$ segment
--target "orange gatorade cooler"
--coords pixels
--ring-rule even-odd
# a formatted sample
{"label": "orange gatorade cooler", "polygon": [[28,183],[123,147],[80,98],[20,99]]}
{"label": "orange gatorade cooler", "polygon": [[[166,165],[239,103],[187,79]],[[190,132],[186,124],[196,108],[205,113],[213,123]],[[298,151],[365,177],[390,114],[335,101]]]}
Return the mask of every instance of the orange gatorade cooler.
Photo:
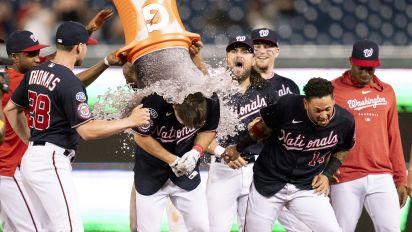
{"label": "orange gatorade cooler", "polygon": [[138,59],[143,56],[150,53],[167,48],[188,48],[193,40],[200,40],[200,36],[186,31],[181,21],[177,8],[175,0],[113,0],[115,6],[119,14],[122,25],[124,29],[125,39],[126,45],[119,52],[127,55],[129,61],[133,63]]}

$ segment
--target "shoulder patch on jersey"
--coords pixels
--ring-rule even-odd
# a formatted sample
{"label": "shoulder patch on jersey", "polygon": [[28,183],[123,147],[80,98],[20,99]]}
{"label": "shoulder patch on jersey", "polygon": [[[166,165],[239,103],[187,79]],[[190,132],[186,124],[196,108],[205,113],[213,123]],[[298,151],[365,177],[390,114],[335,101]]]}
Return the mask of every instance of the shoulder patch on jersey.
{"label": "shoulder patch on jersey", "polygon": [[153,124],[153,120],[150,119],[148,124],[143,125],[139,127],[138,128],[139,131],[145,133],[149,132],[149,130]]}
{"label": "shoulder patch on jersey", "polygon": [[80,92],[76,93],[76,97],[75,95],[77,101],[81,102],[85,102],[86,100],[86,96],[84,92]]}
{"label": "shoulder patch on jersey", "polygon": [[158,117],[158,113],[156,112],[157,111],[152,108],[147,108],[149,109],[150,117],[153,118],[157,118]]}
{"label": "shoulder patch on jersey", "polygon": [[88,107],[87,103],[80,103],[77,108],[78,115],[83,118],[88,119],[86,118],[90,118],[91,114],[90,110],[89,109],[89,105]]}

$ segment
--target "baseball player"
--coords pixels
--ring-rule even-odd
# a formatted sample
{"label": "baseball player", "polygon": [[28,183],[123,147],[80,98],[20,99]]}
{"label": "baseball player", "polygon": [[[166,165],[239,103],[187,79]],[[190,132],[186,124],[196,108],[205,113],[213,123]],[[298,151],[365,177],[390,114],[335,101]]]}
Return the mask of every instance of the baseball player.
{"label": "baseball player", "polygon": [[357,142],[344,164],[340,168],[340,174],[337,176],[340,182],[331,186],[331,195],[332,205],[339,223],[344,231],[354,231],[364,206],[371,217],[376,231],[400,231],[400,208],[405,205],[407,198],[407,182],[406,167],[401,142],[395,93],[391,86],[383,82],[374,74],[376,67],[380,66],[378,45],[371,40],[362,40],[354,43],[350,61],[351,67],[343,75],[332,82],[335,88],[335,101],[354,115],[356,126]]}
{"label": "baseball player", "polygon": [[203,148],[207,147],[215,136],[220,117],[218,97],[204,98],[201,93],[189,94],[182,104],[167,103],[160,95],[150,95],[143,100],[143,106],[150,109],[150,124],[136,128],[134,138],[136,145],[134,175],[136,191],[136,218],[138,231],[160,231],[162,215],[168,200],[171,199],[172,203],[183,216],[187,231],[209,231],[208,213],[206,199],[203,188],[200,184],[200,175],[196,175],[199,171],[199,164],[198,160],[203,153]]}
{"label": "baseball player", "polygon": [[354,132],[355,128],[353,116],[346,110],[335,104],[333,97],[333,87],[330,81],[320,78],[311,78],[304,88],[305,95],[286,95],[279,99],[276,104],[260,109],[260,117],[248,124],[248,132],[237,145],[231,145],[227,147],[224,156],[225,160],[235,158],[249,146],[257,140],[266,138],[263,149],[255,163],[253,181],[249,195],[245,226],[245,231],[270,231],[282,208],[287,207],[297,218],[301,220],[313,231],[341,231],[327,196],[329,181],[340,166],[354,143]]}
{"label": "baseball player", "polygon": [[[87,51],[87,44],[93,44],[97,42],[90,38],[84,26],[76,22],[70,22],[62,23],[58,28],[56,34],[56,43],[57,51],[54,59],[37,66],[26,73],[23,80],[11,97],[4,110],[12,128],[28,146],[21,162],[21,169],[22,181],[38,214],[42,216],[41,220],[47,231],[83,231],[83,227],[78,210],[71,173],[71,166],[80,136],[84,140],[103,138],[123,131],[129,128],[138,126],[148,123],[149,115],[147,109],[142,109],[141,105],[135,108],[129,117],[123,119],[110,121],[100,120],[94,120],[87,105],[87,96],[85,88],[81,82],[72,71],[75,65],[80,65],[84,59]],[[28,127],[23,109],[28,109],[29,118]]]}
{"label": "baseball player", "polygon": [[[4,231],[34,231],[41,229],[39,221],[36,223],[37,214],[31,205],[31,202],[21,181],[20,173],[18,166],[27,147],[10,126],[6,119],[6,130],[4,143],[0,148],[0,182],[1,186],[0,191],[0,204],[4,206],[0,208],[0,221],[2,221],[4,227]],[[11,66],[6,66],[5,71],[6,75],[10,77],[10,82],[8,86],[9,92],[3,95],[2,102],[2,108],[6,105],[11,96],[24,76],[23,74],[43,61],[50,58],[54,57],[55,53],[44,58],[39,56],[39,50],[48,46],[39,43],[35,35],[28,31],[19,31],[11,34],[7,40],[6,47],[10,60],[12,60]],[[77,77],[87,85],[93,82],[101,72],[108,68],[104,61],[101,61],[89,69],[77,74]],[[111,16],[112,10],[101,10],[88,24],[87,29],[90,34],[99,29],[107,18]],[[123,62],[112,53],[107,58],[109,65],[118,65]],[[10,227],[14,229],[6,229]]]}
{"label": "baseball player", "polygon": [[279,44],[276,36],[275,32],[267,28],[260,28],[252,31],[252,38],[254,46],[255,54],[255,64],[254,66],[255,70],[259,72],[263,78],[267,79],[272,85],[274,90],[278,93],[279,97],[283,96],[287,94],[300,94],[300,90],[296,83],[292,80],[288,78],[279,75],[274,72],[275,62],[280,52]]}
{"label": "baseball player", "polygon": [[[252,37],[254,45],[255,55],[255,63],[254,68],[266,79],[270,82],[276,94],[280,97],[289,94],[300,94],[300,91],[296,83],[290,79],[279,75],[274,72],[275,62],[280,53],[280,50],[276,35],[274,31],[268,28],[260,28],[252,31]],[[278,220],[288,232],[310,232],[311,230],[302,222],[298,219],[285,207],[279,215]]]}
{"label": "baseball player", "polygon": [[[231,230],[233,219],[237,214],[239,231],[243,231],[246,211],[249,188],[252,182],[253,170],[253,164],[264,145],[259,143],[243,151],[239,159],[228,164],[239,170],[234,170],[227,166],[221,156],[224,151],[226,146],[237,142],[242,132],[239,132],[239,135],[225,139],[224,141],[213,142],[209,147],[210,152],[216,156],[212,158],[208,175],[206,193],[209,211],[210,231],[221,232],[226,232]],[[240,118],[242,123],[247,127],[248,123],[257,117],[260,109],[273,103],[277,100],[278,96],[274,94],[269,83],[264,79],[253,69],[254,61],[253,45],[251,39],[244,35],[240,35],[231,39],[226,49],[226,54],[225,61],[232,74],[233,79],[239,83],[240,91],[232,96],[230,96],[228,100]]]}
{"label": "baseball player", "polygon": [[[10,125],[9,120],[5,120],[6,127],[4,144],[0,145],[0,202],[2,207],[0,209],[0,219],[4,226],[4,231],[39,231],[41,226],[30,200],[21,181],[20,173],[18,166],[27,147],[24,143],[13,130]],[[23,78],[24,73],[39,63],[39,51],[43,48],[48,47],[48,45],[40,44],[35,36],[30,31],[19,31],[11,34],[8,39],[6,44],[6,48],[9,58],[14,62],[10,67],[6,67],[4,71],[9,78],[9,89],[8,93],[4,93],[2,97],[2,107],[5,107],[11,96]]]}
{"label": "baseball player", "polygon": [[[169,200],[166,206],[166,212],[168,220],[169,232],[183,232],[187,231],[183,218],[179,211],[174,207],[173,203]],[[132,63],[126,62],[122,67],[123,74],[125,78],[127,83],[134,89],[141,89],[145,87],[145,86],[141,78],[138,77]],[[197,67],[201,70],[204,75],[208,75],[208,71],[206,66],[200,53],[200,51],[203,47],[203,43],[200,41],[193,41],[192,45],[189,48],[189,53],[192,60]],[[134,183],[133,183],[131,191],[129,215],[130,223],[130,231],[137,231],[136,219],[136,192]]]}

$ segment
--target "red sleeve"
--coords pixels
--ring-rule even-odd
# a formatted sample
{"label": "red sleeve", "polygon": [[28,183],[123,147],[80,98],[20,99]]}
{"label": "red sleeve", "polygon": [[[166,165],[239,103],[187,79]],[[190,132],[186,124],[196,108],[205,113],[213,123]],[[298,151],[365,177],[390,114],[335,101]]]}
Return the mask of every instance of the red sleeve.
{"label": "red sleeve", "polygon": [[393,99],[390,109],[388,113],[388,123],[387,127],[388,131],[388,136],[390,160],[392,165],[394,176],[394,181],[396,186],[407,186],[407,180],[406,167],[404,155],[401,142],[401,138],[399,129],[398,114],[396,103],[396,97],[392,88],[390,86],[392,96],[388,96]]}

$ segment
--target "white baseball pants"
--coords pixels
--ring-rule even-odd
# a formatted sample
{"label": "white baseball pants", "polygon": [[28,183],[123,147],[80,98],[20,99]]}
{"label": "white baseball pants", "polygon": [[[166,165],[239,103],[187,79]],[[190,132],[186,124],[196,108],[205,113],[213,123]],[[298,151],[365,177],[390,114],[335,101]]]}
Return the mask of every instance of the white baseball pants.
{"label": "white baseball pants", "polygon": [[162,216],[169,198],[173,204],[183,217],[187,230],[193,232],[209,232],[209,227],[208,212],[204,188],[200,183],[198,187],[191,191],[184,190],[176,185],[169,179],[161,189],[154,194],[147,196],[140,194],[136,191],[136,212],[137,228],[139,232],[151,232],[160,231]]}
{"label": "white baseball pants", "polygon": [[13,177],[5,176],[0,176],[0,220],[4,228],[3,229],[4,232],[20,231],[31,232],[38,231],[42,231],[41,225],[30,199],[21,181],[21,177],[20,172],[18,167]]}
{"label": "white baseball pants", "polygon": [[[168,220],[169,232],[187,232],[186,227],[184,222],[183,217],[177,210],[169,199],[166,208],[166,212]],[[133,182],[130,201],[130,215],[129,213],[130,219],[130,231],[133,232],[137,232],[136,215],[136,192],[134,183]]]}
{"label": "white baseball pants", "polygon": [[285,206],[299,219],[309,227],[313,231],[318,232],[337,232],[341,231],[332,208],[329,202],[329,198],[323,195],[319,195],[312,190],[300,190],[292,184],[287,184],[277,193],[270,197],[266,197],[258,193],[254,185],[252,184],[250,192],[246,215],[245,230],[247,232],[253,232],[257,231],[262,232],[267,232],[272,231],[272,227],[280,212]]}
{"label": "white baseball pants", "polygon": [[213,157],[208,174],[208,178],[206,190],[206,195],[209,209],[210,231],[217,232],[225,232],[230,231],[234,217],[237,215],[238,224],[240,232],[243,231],[243,225],[244,225],[248,196],[253,177],[253,164],[248,164],[247,167],[242,167],[241,169],[235,170],[220,162],[216,162]]}
{"label": "white baseball pants", "polygon": [[398,194],[392,177],[390,174],[378,174],[376,175],[370,175],[351,181],[333,185],[331,187],[331,201],[338,221],[344,232],[351,232],[355,231],[356,226],[362,212],[364,205],[373,222],[375,231],[379,232],[383,231],[388,232],[400,232],[400,210]]}
{"label": "white baseball pants", "polygon": [[278,217],[278,220],[280,224],[284,227],[287,232],[311,232],[312,230],[305,224],[294,215],[293,216],[292,212],[285,207],[283,207]]}
{"label": "white baseball pants", "polygon": [[60,232],[63,231],[82,232],[84,231],[77,203],[76,194],[71,171],[72,169],[69,158],[64,155],[64,149],[47,142],[44,146],[33,146],[31,142],[22,160],[21,167],[22,181],[37,213],[40,220],[44,225],[44,231]]}

